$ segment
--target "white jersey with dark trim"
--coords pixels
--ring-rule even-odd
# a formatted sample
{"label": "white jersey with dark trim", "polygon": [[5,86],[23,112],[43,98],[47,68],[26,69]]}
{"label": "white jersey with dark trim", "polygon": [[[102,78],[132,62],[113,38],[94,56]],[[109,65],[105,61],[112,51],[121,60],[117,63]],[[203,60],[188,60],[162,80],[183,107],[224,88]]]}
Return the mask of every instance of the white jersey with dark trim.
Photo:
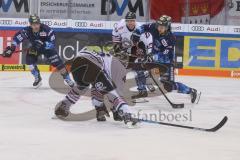
{"label": "white jersey with dark trim", "polygon": [[112,72],[113,64],[112,66],[113,56],[108,54],[102,55],[95,52],[93,52],[85,50],[86,51],[82,51],[78,53],[77,57],[83,57],[87,59],[99,67],[107,73],[110,78],[113,78],[112,75],[113,70]]}
{"label": "white jersey with dark trim", "polygon": [[82,57],[87,59],[98,66],[99,67],[106,73],[109,78],[113,81],[117,88],[117,90],[121,96],[122,96],[124,85],[124,80],[127,73],[127,71],[123,64],[116,58],[111,55],[101,55],[95,52],[84,50],[85,51],[80,51],[77,55],[77,57]]}
{"label": "white jersey with dark trim", "polygon": [[[122,19],[113,30],[112,33],[112,41],[115,43],[123,43],[123,42],[131,44],[131,36],[134,30],[133,31],[129,31],[126,24],[125,19]],[[152,35],[148,32],[144,33],[140,36],[140,41],[144,42],[145,45],[149,52],[151,52],[152,44]],[[136,22],[136,27],[134,28],[138,28],[140,26],[139,23]]]}
{"label": "white jersey with dark trim", "polygon": [[[130,40],[132,34],[135,29],[134,30],[130,31],[127,27],[125,20],[126,19],[122,19],[122,20],[118,22],[116,27],[113,29],[112,34],[112,41],[116,43],[124,42],[128,41],[126,42],[131,42],[131,38]],[[139,27],[140,26],[136,21],[136,26],[135,28]]]}

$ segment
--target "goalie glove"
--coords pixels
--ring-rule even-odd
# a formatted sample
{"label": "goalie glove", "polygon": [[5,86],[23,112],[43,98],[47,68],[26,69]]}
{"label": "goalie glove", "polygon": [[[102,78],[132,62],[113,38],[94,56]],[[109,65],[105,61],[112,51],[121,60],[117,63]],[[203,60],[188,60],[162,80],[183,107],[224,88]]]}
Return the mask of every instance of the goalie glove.
{"label": "goalie glove", "polygon": [[16,46],[12,45],[11,46],[7,46],[5,50],[2,55],[4,57],[10,58],[14,52],[16,48]]}
{"label": "goalie glove", "polygon": [[145,58],[146,56],[146,49],[145,45],[142,41],[137,44],[136,56],[139,58]]}

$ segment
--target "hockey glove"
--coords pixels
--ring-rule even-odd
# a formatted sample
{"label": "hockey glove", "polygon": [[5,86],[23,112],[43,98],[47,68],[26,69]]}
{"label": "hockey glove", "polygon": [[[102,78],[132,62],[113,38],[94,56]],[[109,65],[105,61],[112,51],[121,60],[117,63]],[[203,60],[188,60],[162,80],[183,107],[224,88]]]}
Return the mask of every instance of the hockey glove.
{"label": "hockey glove", "polygon": [[114,48],[114,53],[119,53],[120,52],[122,48],[120,43],[114,43],[113,50]]}
{"label": "hockey glove", "polygon": [[135,46],[140,40],[140,35],[136,33],[133,33],[131,36],[131,40]]}
{"label": "hockey glove", "polygon": [[13,45],[9,46],[8,45],[2,55],[4,57],[10,58],[14,51],[15,51],[16,47]]}
{"label": "hockey glove", "polygon": [[43,48],[44,47],[44,43],[40,40],[35,40],[33,43],[33,47],[35,50],[39,50]]}

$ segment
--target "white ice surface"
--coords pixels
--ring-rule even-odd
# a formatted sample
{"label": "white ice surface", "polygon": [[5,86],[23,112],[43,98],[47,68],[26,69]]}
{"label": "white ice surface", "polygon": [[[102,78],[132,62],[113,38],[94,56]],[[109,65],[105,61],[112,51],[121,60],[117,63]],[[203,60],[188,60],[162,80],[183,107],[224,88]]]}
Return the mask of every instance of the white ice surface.
{"label": "white ice surface", "polygon": [[[122,123],[108,119],[108,122],[103,123],[99,123],[95,120],[80,122],[67,122],[51,119],[55,104],[65,96],[50,89],[48,83],[48,78],[51,73],[42,73],[43,81],[43,86],[36,90],[31,87],[33,79],[29,72],[0,72],[0,160],[136,160],[239,160],[240,156],[240,80],[234,79],[213,78],[199,77],[177,77],[177,79],[203,92],[199,105],[190,105],[188,97],[184,95],[172,94],[167,95],[174,101],[178,103],[182,101],[186,103],[185,109],[179,110],[172,110],[163,97],[151,98],[149,103],[140,104],[133,108],[136,110],[140,109],[147,113],[153,113],[159,110],[170,114],[181,113],[188,113],[191,108],[192,114],[192,122],[172,122],[186,125],[190,125],[209,128],[215,125],[221,120],[223,116],[227,115],[230,119],[225,126],[217,132],[210,133],[150,124],[142,124],[139,129],[126,129]],[[92,108],[89,98],[84,97],[75,107],[87,110]]]}

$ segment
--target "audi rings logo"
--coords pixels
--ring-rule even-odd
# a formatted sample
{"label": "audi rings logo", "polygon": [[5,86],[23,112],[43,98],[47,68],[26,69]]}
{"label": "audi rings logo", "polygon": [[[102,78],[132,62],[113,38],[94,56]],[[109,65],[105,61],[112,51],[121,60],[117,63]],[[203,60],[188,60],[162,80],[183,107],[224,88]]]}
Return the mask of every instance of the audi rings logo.
{"label": "audi rings logo", "polygon": [[0,25],[12,25],[12,20],[0,20]]}
{"label": "audi rings logo", "polygon": [[53,25],[53,22],[51,21],[41,21],[42,23],[46,25],[51,26]]}
{"label": "audi rings logo", "polygon": [[240,33],[240,28],[234,28],[234,32]]}
{"label": "audi rings logo", "polygon": [[191,30],[192,28],[192,31],[204,31],[204,27],[202,26],[192,26]]}
{"label": "audi rings logo", "polygon": [[87,22],[75,22],[75,27],[87,27]]}

